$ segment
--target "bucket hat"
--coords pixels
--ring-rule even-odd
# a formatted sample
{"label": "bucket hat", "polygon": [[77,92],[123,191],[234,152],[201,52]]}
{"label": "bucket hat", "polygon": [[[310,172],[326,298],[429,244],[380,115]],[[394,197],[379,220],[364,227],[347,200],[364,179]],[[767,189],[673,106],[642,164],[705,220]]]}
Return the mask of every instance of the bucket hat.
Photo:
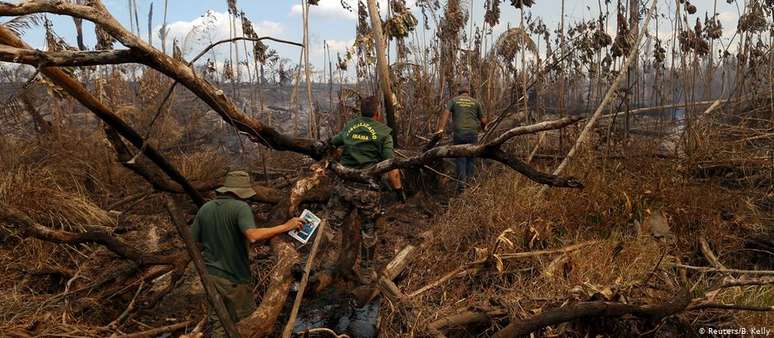
{"label": "bucket hat", "polygon": [[256,195],[252,185],[252,181],[249,174],[244,171],[231,171],[226,174],[223,186],[216,189],[217,192],[222,193],[231,192],[243,199],[246,199]]}

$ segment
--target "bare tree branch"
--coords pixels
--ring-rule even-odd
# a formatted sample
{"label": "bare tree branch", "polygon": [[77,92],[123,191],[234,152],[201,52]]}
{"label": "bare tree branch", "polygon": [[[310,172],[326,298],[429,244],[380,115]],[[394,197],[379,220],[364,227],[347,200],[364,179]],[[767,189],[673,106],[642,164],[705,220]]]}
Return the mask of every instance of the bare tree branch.
{"label": "bare tree branch", "polygon": [[88,231],[79,233],[52,229],[38,223],[19,210],[9,206],[4,205],[0,207],[0,222],[10,224],[20,229],[25,236],[32,237],[43,240],[56,243],[76,244],[85,243],[96,243],[104,246],[117,255],[123,258],[130,259],[140,265],[173,265],[178,262],[180,254],[178,253],[162,255],[158,254],[146,254],[139,250],[134,246],[129,244],[107,232],[102,230],[98,230],[97,227],[87,227]]}
{"label": "bare tree branch", "polygon": [[86,51],[70,51],[48,52],[33,49],[19,48],[6,45],[0,45],[0,61],[26,64],[36,66],[89,66],[113,64],[135,63],[141,63],[139,56],[132,50],[128,49],[120,50]]}

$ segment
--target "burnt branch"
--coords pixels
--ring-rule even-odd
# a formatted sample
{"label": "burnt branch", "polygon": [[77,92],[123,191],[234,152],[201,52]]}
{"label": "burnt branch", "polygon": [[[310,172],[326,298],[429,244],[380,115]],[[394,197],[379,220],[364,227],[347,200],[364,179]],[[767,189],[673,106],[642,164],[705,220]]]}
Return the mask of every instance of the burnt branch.
{"label": "burnt branch", "polygon": [[578,303],[557,309],[549,310],[527,319],[514,319],[504,328],[496,333],[493,337],[497,338],[512,337],[527,335],[542,328],[578,319],[588,319],[596,317],[620,317],[626,315],[631,315],[645,319],[656,320],[684,311],[690,303],[690,295],[687,289],[681,289],[675,298],[671,301],[654,305],[637,305],[600,301]]}
{"label": "burnt branch", "polygon": [[21,48],[5,45],[0,45],[0,60],[8,62],[27,64],[38,67],[53,66],[88,66],[133,63],[140,63],[140,58],[132,49],[116,50],[88,51],[67,51],[49,52],[33,49]]}
{"label": "burnt branch", "polygon": [[556,187],[583,188],[582,182],[570,177],[564,177],[543,173],[535,169],[511,154],[505,152],[500,149],[502,145],[515,136],[562,128],[577,122],[581,118],[573,117],[543,122],[527,126],[517,127],[506,132],[489,143],[481,144],[469,144],[434,147],[416,156],[403,159],[392,159],[380,162],[369,168],[360,170],[346,167],[335,162],[330,167],[339,175],[354,180],[365,181],[394,169],[405,168],[417,168],[440,158],[478,157],[497,161],[524,175],[530,179],[538,183]]}
{"label": "burnt branch", "polygon": [[0,222],[12,225],[21,230],[22,234],[27,237],[33,237],[42,240],[55,243],[68,244],[94,243],[102,245],[120,257],[134,261],[139,265],[176,265],[180,259],[180,254],[169,254],[163,255],[151,253],[146,254],[139,250],[134,246],[126,242],[106,231],[100,230],[95,226],[87,227],[87,231],[79,233],[52,229],[36,222],[23,212],[7,205],[0,207]]}

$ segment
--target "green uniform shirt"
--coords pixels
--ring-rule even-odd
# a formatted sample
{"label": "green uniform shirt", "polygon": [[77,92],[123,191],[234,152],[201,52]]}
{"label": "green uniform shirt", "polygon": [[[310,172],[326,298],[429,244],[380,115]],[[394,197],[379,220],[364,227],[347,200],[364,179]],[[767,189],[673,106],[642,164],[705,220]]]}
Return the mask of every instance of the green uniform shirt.
{"label": "green uniform shirt", "polygon": [[461,95],[450,100],[447,109],[451,113],[453,129],[455,135],[476,134],[481,130],[481,124],[480,120],[483,115],[483,110],[479,102],[467,95]]}
{"label": "green uniform shirt", "polygon": [[203,244],[203,260],[209,274],[228,279],[236,283],[246,283],[251,281],[251,273],[249,267],[249,259],[244,231],[256,227],[252,210],[246,202],[227,196],[220,196],[204,204],[199,210],[191,228],[193,239]]}
{"label": "green uniform shirt", "polygon": [[340,162],[345,166],[359,169],[393,157],[393,140],[391,134],[391,128],[384,124],[371,118],[365,117],[357,117],[347,122],[344,128],[341,132],[334,136],[331,142],[336,147],[343,146],[343,151]]}

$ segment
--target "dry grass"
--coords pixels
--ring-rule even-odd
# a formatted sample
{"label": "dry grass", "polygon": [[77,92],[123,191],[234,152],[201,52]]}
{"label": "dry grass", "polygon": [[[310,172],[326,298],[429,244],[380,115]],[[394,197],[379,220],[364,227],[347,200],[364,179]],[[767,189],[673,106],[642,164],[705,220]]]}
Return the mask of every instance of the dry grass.
{"label": "dry grass", "polygon": [[111,219],[107,212],[100,208],[81,192],[66,191],[56,184],[55,174],[46,170],[36,170],[32,168],[21,168],[15,171],[5,172],[0,178],[0,203],[15,207],[29,214],[37,221],[43,224],[48,224],[71,231],[78,229],[83,225],[104,225],[110,223]]}
{"label": "dry grass", "polygon": [[[553,189],[542,200],[535,197],[540,187],[515,173],[498,171],[483,180],[480,187],[451,200],[447,213],[438,216],[430,230],[433,234],[428,247],[411,267],[402,287],[405,292],[410,292],[477,258],[477,252],[489,252],[497,245],[499,254],[560,247],[588,240],[602,241],[574,252],[548,277],[545,272],[556,255],[506,261],[501,270],[493,267],[476,276],[455,279],[418,297],[420,303],[433,309],[434,318],[458,312],[466,307],[492,303],[506,305],[516,314],[528,315],[547,305],[546,301],[564,299],[588,300],[594,293],[615,300],[637,303],[647,303],[672,298],[671,294],[639,288],[645,279],[664,288],[677,284],[676,272],[665,264],[677,260],[699,265],[709,265],[700,254],[696,238],[703,233],[720,253],[740,248],[749,234],[761,231],[759,211],[747,201],[747,191],[730,190],[713,181],[697,183],[686,174],[683,162],[638,156],[631,159],[610,159],[606,161],[587,153],[571,170],[570,174],[582,179],[586,187],[581,191]],[[660,210],[668,216],[672,234],[662,241],[638,235],[637,227],[648,215]],[[770,298],[770,289],[760,288],[742,294],[748,299],[737,298],[741,302],[753,298],[757,304]],[[624,149],[627,154],[653,154],[655,145],[644,142]],[[761,314],[740,313],[736,318],[741,323],[761,322]],[[745,267],[743,257],[724,262],[730,266]],[[667,272],[649,277],[664,254],[660,269]],[[721,214],[733,214],[732,220],[724,220]],[[391,327],[394,333],[400,332],[400,325]]]}

